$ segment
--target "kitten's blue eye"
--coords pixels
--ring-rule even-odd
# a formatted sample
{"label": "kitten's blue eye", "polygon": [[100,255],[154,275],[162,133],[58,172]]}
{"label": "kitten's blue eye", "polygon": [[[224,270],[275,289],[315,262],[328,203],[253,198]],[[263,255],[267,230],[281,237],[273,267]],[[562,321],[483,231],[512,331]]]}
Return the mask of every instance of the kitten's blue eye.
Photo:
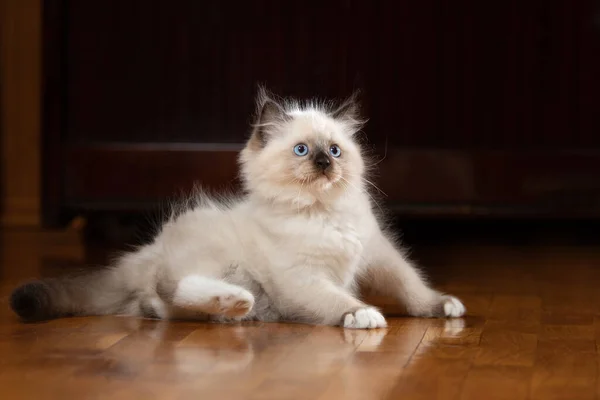
{"label": "kitten's blue eye", "polygon": [[304,156],[308,154],[308,146],[302,143],[295,145],[294,149],[294,153],[298,156]]}
{"label": "kitten's blue eye", "polygon": [[330,154],[335,158],[338,158],[341,154],[341,149],[336,145],[332,145],[329,150]]}

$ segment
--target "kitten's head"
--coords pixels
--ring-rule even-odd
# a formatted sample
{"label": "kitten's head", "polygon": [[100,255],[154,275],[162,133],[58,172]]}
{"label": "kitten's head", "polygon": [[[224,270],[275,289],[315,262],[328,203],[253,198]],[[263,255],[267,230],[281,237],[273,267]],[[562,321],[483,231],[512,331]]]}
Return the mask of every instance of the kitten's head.
{"label": "kitten's head", "polygon": [[260,88],[257,98],[257,115],[252,134],[240,156],[242,174],[246,189],[252,193],[276,202],[288,202],[301,207],[310,206],[316,203],[328,204],[348,192],[361,190],[365,166],[360,148],[354,137],[364,123],[359,116],[359,108],[355,94],[337,107],[325,104],[313,102],[302,103],[292,100],[280,100]]}

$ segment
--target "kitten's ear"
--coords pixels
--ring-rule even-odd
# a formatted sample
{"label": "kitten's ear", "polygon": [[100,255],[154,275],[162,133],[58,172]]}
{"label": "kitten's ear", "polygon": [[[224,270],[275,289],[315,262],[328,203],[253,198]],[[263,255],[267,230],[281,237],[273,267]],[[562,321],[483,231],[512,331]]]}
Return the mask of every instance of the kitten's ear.
{"label": "kitten's ear", "polygon": [[254,123],[254,128],[251,139],[262,146],[268,141],[269,137],[277,126],[287,120],[287,115],[283,106],[276,100],[275,96],[266,90],[263,86],[259,86],[256,101],[256,119]]}
{"label": "kitten's ear", "polygon": [[359,90],[353,92],[353,94],[342,102],[337,109],[331,112],[331,116],[336,119],[360,119],[360,104],[359,100],[360,92]]}
{"label": "kitten's ear", "polygon": [[256,99],[256,103],[258,114],[257,124],[273,122],[284,120],[286,115],[284,107],[277,101],[277,97],[270,92],[263,86],[259,86]]}
{"label": "kitten's ear", "polygon": [[359,100],[360,92],[358,90],[353,92],[353,94],[341,103],[338,108],[334,110],[330,113],[331,117],[344,123],[348,124],[353,131],[352,134],[361,129],[365,121],[361,117],[360,113],[361,109]]}

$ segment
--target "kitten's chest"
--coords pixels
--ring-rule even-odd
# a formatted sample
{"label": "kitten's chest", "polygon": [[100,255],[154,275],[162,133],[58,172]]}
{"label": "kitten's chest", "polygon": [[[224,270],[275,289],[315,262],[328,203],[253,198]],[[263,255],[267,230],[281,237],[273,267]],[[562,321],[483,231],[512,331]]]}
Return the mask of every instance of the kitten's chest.
{"label": "kitten's chest", "polygon": [[354,221],[343,221],[332,219],[324,219],[315,221],[310,221],[292,235],[289,242],[294,250],[296,261],[299,264],[329,271],[336,279],[345,284],[353,278],[363,250],[362,236]]}
{"label": "kitten's chest", "polygon": [[315,255],[323,255],[332,254],[350,259],[357,257],[362,253],[362,242],[360,233],[353,224],[347,223],[332,223],[330,222],[322,226],[320,230],[315,229],[312,237],[305,237],[308,243],[308,247],[312,250]]}

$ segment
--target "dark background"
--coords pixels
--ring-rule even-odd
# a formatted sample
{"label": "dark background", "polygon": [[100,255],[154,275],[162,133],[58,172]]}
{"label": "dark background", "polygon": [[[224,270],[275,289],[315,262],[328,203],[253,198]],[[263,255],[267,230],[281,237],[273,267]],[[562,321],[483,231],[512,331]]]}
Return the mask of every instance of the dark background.
{"label": "dark background", "polygon": [[247,136],[256,85],[259,81],[281,95],[343,98],[357,88],[363,91],[364,113],[370,120],[365,130],[381,170],[374,180],[387,195],[382,200],[403,218],[590,219],[600,215],[600,4],[597,0],[415,1],[365,1],[289,2],[258,0],[245,2],[116,0],[46,0],[41,8],[42,89],[41,150],[42,219],[44,227],[61,227],[77,215],[112,215],[151,210],[167,198],[190,189],[195,181],[214,188],[236,185],[236,153]]}

